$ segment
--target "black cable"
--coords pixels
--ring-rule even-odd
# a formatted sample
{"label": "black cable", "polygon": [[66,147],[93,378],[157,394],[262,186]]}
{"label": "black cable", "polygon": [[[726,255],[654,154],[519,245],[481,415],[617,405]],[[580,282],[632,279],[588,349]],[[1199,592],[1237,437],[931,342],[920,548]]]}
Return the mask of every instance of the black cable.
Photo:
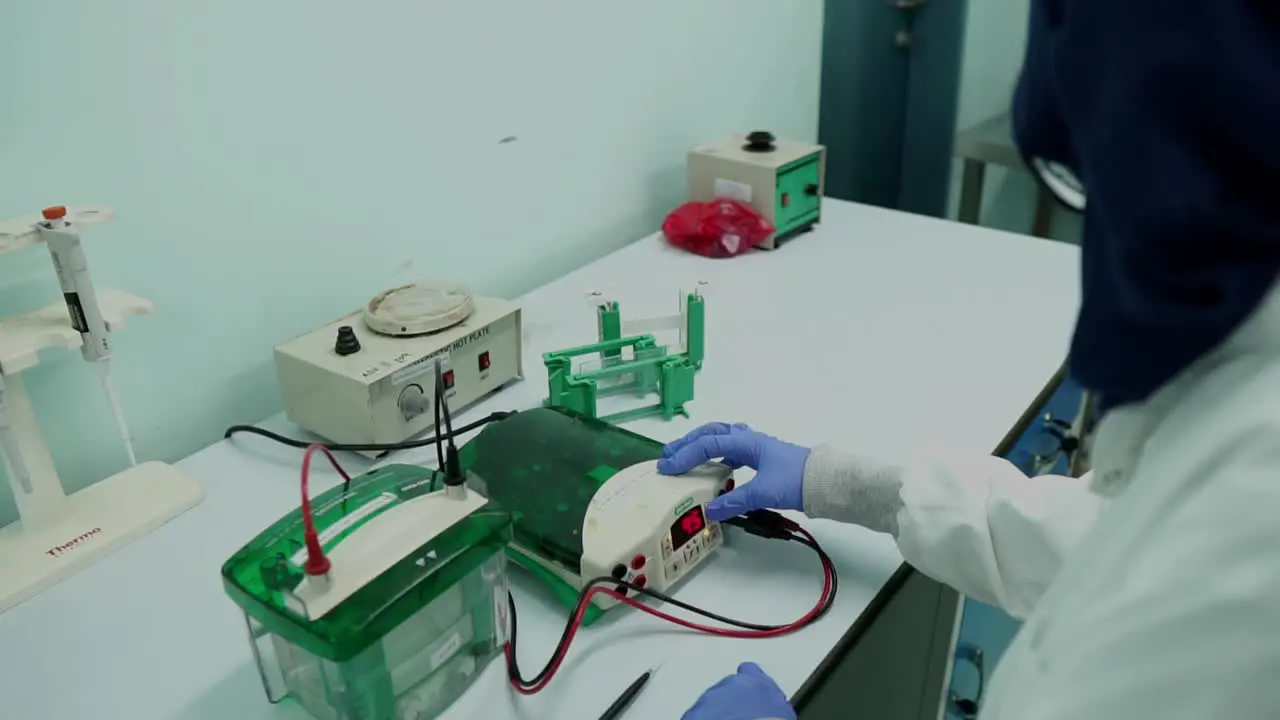
{"label": "black cable", "polygon": [[440,395],[438,401],[438,407],[443,411],[446,433],[446,437],[452,439],[452,429],[451,414],[447,403],[446,390],[442,379],[438,381],[440,385]]}
{"label": "black cable", "polygon": [[[441,438],[448,438],[447,447],[442,450],[443,442],[437,444],[437,451],[440,461],[439,470],[444,474],[446,485],[455,486],[464,484],[465,477],[461,469],[459,455],[453,436],[452,420],[447,400],[447,391],[441,379],[441,366],[437,364],[437,379],[439,390],[439,396],[437,400],[437,407],[443,412],[445,433]],[[437,417],[437,428],[439,421]]]}
{"label": "black cable", "polygon": [[[434,435],[420,439],[395,443],[320,443],[292,438],[252,425],[241,424],[230,426],[224,433],[224,439],[239,434],[255,435],[289,447],[304,449],[313,444],[320,444],[332,451],[361,452],[387,452],[419,448],[437,443],[438,435]],[[462,426],[451,433],[446,432],[446,436],[455,437],[463,435],[484,425],[513,415],[517,411],[497,411],[477,420]]]}
{"label": "black cable", "polygon": [[[421,439],[396,443],[315,443],[292,438],[252,425],[233,425],[224,432],[224,440],[236,434],[250,434],[265,438],[289,447],[304,449],[313,444],[318,444],[332,451],[365,452],[378,452],[383,454],[394,451],[418,448],[433,444],[437,447],[440,471],[444,473],[445,465],[441,448],[443,439],[440,433]],[[447,428],[444,436],[450,439],[515,414],[515,411],[498,411],[460,427],[456,431]],[[343,485],[344,493],[349,491],[351,480],[346,480]],[[439,428],[439,418],[437,414],[436,427]]]}
{"label": "black cable", "polygon": [[831,591],[824,604],[811,622],[814,622],[823,617],[830,611],[838,591],[838,575],[833,562],[827,553],[815,542],[801,535],[797,535],[794,540],[808,547],[817,553],[825,569],[830,573],[831,583]]}
{"label": "black cable", "polygon": [[[547,662],[532,680],[524,680],[518,665],[517,644],[518,627],[517,612],[513,596],[508,592],[510,623],[508,674],[510,679],[525,687],[536,685],[542,681],[555,665],[555,659],[564,652],[574,626],[574,618],[589,592],[597,585],[620,586],[637,593],[669,604],[699,616],[741,629],[762,632],[776,631],[788,627],[791,623],[780,625],[764,625],[732,619],[679,600],[665,593],[609,577],[599,577],[591,580],[584,586],[562,632],[561,636]],[[797,629],[809,626],[826,615],[833,605],[838,589],[838,574],[830,557],[816,543],[797,533],[788,531],[785,535],[771,533],[767,535],[750,530],[747,531],[773,539],[793,540],[810,548],[817,554],[826,574],[831,577],[831,590],[818,612]],[[782,516],[770,513],[780,521],[791,523]]]}
{"label": "black cable", "polygon": [[741,528],[747,533],[768,539],[779,539],[796,541],[807,546],[818,554],[824,568],[830,572],[832,580],[832,592],[814,620],[823,616],[830,610],[838,590],[838,575],[831,559],[819,545],[804,534],[798,524],[773,510],[762,509],[749,512],[743,515],[728,519],[724,523]]}
{"label": "black cable", "polygon": [[[440,472],[445,472],[445,461],[443,445],[439,431],[441,427],[441,407],[444,403],[443,379],[439,362],[437,360],[434,388],[434,423],[433,427],[437,429],[435,446],[438,463],[437,467]],[[445,427],[445,433],[452,433],[452,427]]]}

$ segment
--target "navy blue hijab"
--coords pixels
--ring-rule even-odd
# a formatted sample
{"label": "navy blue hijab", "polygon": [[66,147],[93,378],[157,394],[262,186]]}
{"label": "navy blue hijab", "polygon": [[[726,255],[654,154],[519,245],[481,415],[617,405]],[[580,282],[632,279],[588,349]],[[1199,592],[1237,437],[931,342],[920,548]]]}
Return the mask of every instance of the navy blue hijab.
{"label": "navy blue hijab", "polygon": [[1023,154],[1073,167],[1087,193],[1082,250],[1082,302],[1070,352],[1070,373],[1111,407],[1142,400],[1224,339],[1252,313],[1280,273],[1280,0],[1032,0],[1028,47],[1013,109],[1015,136]]}

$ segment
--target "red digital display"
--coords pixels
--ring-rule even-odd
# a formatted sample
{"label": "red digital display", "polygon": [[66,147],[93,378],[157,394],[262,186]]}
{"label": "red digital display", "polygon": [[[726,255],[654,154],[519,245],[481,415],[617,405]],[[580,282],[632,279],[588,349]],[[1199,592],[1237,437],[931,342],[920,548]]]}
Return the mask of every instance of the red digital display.
{"label": "red digital display", "polygon": [[697,505],[676,520],[670,530],[672,549],[678,549],[704,529],[706,524],[702,506]]}

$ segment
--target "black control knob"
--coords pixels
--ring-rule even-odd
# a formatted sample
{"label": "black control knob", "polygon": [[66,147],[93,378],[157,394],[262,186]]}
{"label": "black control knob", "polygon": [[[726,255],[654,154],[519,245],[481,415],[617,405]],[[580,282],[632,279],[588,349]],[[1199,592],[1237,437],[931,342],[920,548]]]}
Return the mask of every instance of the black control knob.
{"label": "black control knob", "polygon": [[341,356],[345,356],[353,354],[361,350],[361,345],[351,326],[339,326],[335,344],[335,352]]}
{"label": "black control knob", "polygon": [[775,139],[774,135],[768,131],[759,130],[751,132],[747,136],[747,142],[742,149],[752,152],[769,152],[777,148],[774,143]]}

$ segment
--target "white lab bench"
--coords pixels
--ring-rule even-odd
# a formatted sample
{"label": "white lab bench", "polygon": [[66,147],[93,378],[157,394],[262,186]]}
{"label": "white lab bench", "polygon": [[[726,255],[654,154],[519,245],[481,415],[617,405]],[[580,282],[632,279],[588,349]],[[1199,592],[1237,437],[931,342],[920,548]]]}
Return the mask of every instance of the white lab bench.
{"label": "white lab bench", "polygon": [[[546,394],[541,352],[592,341],[597,329],[585,293],[602,288],[619,298],[625,318],[671,314],[677,310],[677,290],[692,281],[709,280],[706,356],[688,421],[641,420],[627,427],[665,441],[709,420],[742,421],[801,444],[828,443],[905,460],[917,447],[944,445],[977,453],[992,452],[1062,364],[1078,295],[1075,248],[971,226],[830,200],[819,228],[773,251],[716,262],[671,249],[657,236],[646,238],[519,299],[525,311],[526,379],[457,417],[460,424],[493,410],[532,407]],[[293,704],[268,705],[252,661],[242,615],[222,591],[219,567],[239,546],[297,504],[299,452],[253,436],[216,443],[179,463],[205,486],[205,502],[140,541],[0,617],[0,716],[24,720],[198,718],[237,720],[303,718]],[[644,669],[659,664],[660,670],[629,712],[636,718],[678,718],[703,690],[748,658],[758,661],[790,694],[799,690],[869,607],[884,606],[883,590],[902,563],[891,538],[825,521],[805,521],[838,565],[841,591],[831,612],[817,626],[770,641],[712,638],[674,629],[639,613],[619,610],[579,634],[560,673],[543,693],[527,699],[509,691],[501,661],[494,661],[446,718],[595,718]],[[816,600],[821,576],[812,555],[798,545],[739,537],[676,591],[687,602],[746,620],[779,624],[800,616]],[[563,627],[566,611],[516,568],[512,580],[520,615],[520,661],[525,669],[541,667]],[[342,456],[351,470],[367,468],[369,460]],[[295,432],[279,417],[266,426]],[[328,487],[335,477],[326,471],[316,479]]]}

